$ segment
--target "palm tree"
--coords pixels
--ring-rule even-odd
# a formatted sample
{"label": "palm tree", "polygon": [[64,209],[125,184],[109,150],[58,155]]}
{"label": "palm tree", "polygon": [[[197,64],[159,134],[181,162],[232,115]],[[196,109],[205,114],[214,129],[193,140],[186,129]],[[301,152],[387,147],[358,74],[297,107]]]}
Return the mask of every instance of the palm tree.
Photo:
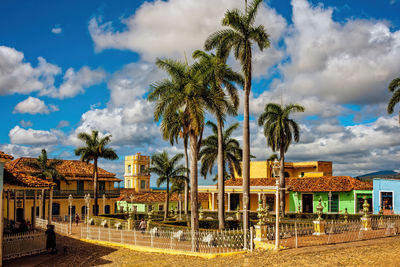
{"label": "palm tree", "polygon": [[198,167],[197,167],[199,147],[201,143],[204,126],[204,118],[206,109],[214,109],[215,101],[222,97],[207,89],[199,73],[199,68],[194,66],[189,66],[181,62],[169,59],[157,59],[156,64],[159,68],[164,69],[170,77],[170,79],[165,79],[152,84],[150,92],[147,99],[152,102],[156,102],[155,106],[154,115],[155,121],[172,116],[176,111],[181,110],[187,114],[189,123],[188,132],[190,144],[190,173],[191,201],[191,218],[192,244],[195,251],[197,251],[199,246],[197,235],[199,227],[198,216]]}
{"label": "palm tree", "polygon": [[[183,139],[184,150],[185,160],[185,166],[189,171],[189,167],[188,150],[187,152],[188,145],[188,141],[189,137],[188,134],[189,125],[188,114],[180,110],[168,117],[163,117],[161,124],[161,129],[163,136],[164,140],[169,140],[171,145],[174,145],[175,141],[177,144],[179,138]],[[184,210],[185,214],[188,214],[189,190],[189,181],[187,178],[184,182],[184,194],[185,198],[184,205]],[[186,171],[186,177],[189,178],[189,173]]]}
{"label": "palm tree", "polygon": [[93,180],[94,182],[94,210],[93,212],[94,216],[98,216],[98,159],[102,158],[110,160],[115,160],[119,158],[112,148],[105,147],[111,142],[111,135],[107,135],[103,137],[99,137],[99,132],[96,130],[92,130],[91,134],[86,133],[82,132],[78,134],[78,138],[85,143],[85,146],[76,148],[75,151],[75,155],[80,157],[81,161],[88,163],[93,160],[94,168],[94,176]]}
{"label": "palm tree", "polygon": [[[285,155],[293,139],[297,143],[299,140],[299,127],[295,120],[289,118],[290,114],[296,112],[304,112],[304,107],[298,104],[287,105],[284,107],[275,103],[270,103],[265,106],[264,112],[260,116],[258,120],[259,126],[263,126],[264,134],[267,139],[267,144],[274,152],[279,151],[280,161],[280,188],[285,188],[284,164],[285,160]],[[280,204],[283,217],[285,214],[285,199],[284,197],[285,193],[284,189],[280,195]]]}
{"label": "palm tree", "polygon": [[[394,110],[395,105],[399,103],[400,101],[400,77],[398,78],[394,78],[396,79],[392,80],[388,88],[390,92],[393,92],[393,94],[388,104],[387,110],[388,114],[392,114]],[[400,123],[400,110],[399,112],[399,125]]]}
{"label": "palm tree", "polygon": [[[222,51],[218,51],[217,56],[213,54],[208,54],[203,51],[197,50],[193,53],[193,58],[199,59],[199,64],[202,69],[201,73],[204,81],[210,89],[221,95],[221,97],[229,96],[229,100],[220,102],[215,105],[216,109],[209,111],[214,114],[217,121],[218,151],[217,155],[218,167],[218,209],[219,229],[224,229],[225,215],[224,207],[225,203],[224,192],[224,158],[222,129],[223,127],[226,114],[233,115],[237,115],[237,111],[239,104],[239,99],[237,90],[234,84],[235,83],[243,85],[243,78],[241,74],[234,71],[226,65],[226,54]],[[225,87],[226,94],[224,91]]]}
{"label": "palm tree", "polygon": [[[238,128],[239,124],[235,123],[229,127],[223,134],[221,139],[223,155],[222,157],[223,159],[222,171],[224,175],[222,184],[221,186],[218,179],[218,195],[222,190],[222,194],[224,197],[224,181],[228,178],[234,178],[235,174],[235,169],[239,176],[241,173],[241,164],[240,166],[242,150],[238,141],[231,137],[232,132]],[[205,177],[207,176],[207,173],[212,174],[212,170],[218,157],[219,147],[218,126],[212,122],[208,120],[207,124],[212,130],[213,134],[203,140],[201,149],[199,155],[202,164],[201,165],[200,173]],[[220,179],[219,172],[217,178]],[[218,198],[218,202],[220,201]],[[227,168],[229,171],[228,173]]]}
{"label": "palm tree", "polygon": [[170,181],[174,179],[178,179],[185,180],[186,178],[185,173],[187,169],[182,165],[177,165],[182,158],[183,158],[183,154],[178,154],[170,159],[168,154],[165,150],[161,153],[153,155],[151,161],[151,167],[149,168],[149,172],[154,173],[158,176],[157,183],[157,187],[160,187],[160,185],[166,183],[167,187],[166,191],[165,206],[164,216],[164,220],[167,220],[169,208],[169,185]]}
{"label": "palm tree", "polygon": [[220,51],[229,51],[233,49],[235,58],[239,60],[241,65],[244,76],[244,111],[243,134],[243,205],[244,209],[243,224],[245,235],[249,226],[249,220],[248,211],[250,207],[250,141],[249,118],[249,96],[251,89],[252,67],[252,46],[255,42],[261,51],[270,46],[269,38],[263,25],[255,26],[255,17],[262,0],[255,0],[247,6],[247,0],[244,13],[236,9],[232,10],[227,10],[222,21],[222,25],[229,28],[220,30],[210,35],[205,42],[205,49],[208,50],[215,48]]}
{"label": "palm tree", "polygon": [[[43,148],[38,158],[33,161],[29,161],[25,162],[25,165],[37,171],[31,174],[31,175],[42,179],[57,183],[58,185],[61,181],[65,181],[67,184],[69,183],[62,174],[58,173],[57,167],[63,162],[60,160],[49,160],[47,155],[47,151]],[[51,222],[52,208],[52,204],[49,198],[48,209],[48,215],[49,223]],[[43,200],[43,212],[45,209],[46,191],[44,191]],[[45,218],[44,212],[42,213],[43,219]]]}

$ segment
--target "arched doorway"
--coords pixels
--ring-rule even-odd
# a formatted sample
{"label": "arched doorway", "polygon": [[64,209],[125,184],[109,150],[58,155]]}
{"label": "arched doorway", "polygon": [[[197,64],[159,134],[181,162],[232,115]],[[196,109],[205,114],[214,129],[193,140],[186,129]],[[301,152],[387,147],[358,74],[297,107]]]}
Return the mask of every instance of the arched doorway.
{"label": "arched doorway", "polygon": [[24,212],[23,208],[18,208],[16,209],[16,213],[17,217],[16,215],[16,220],[17,222],[21,222],[24,218]]}

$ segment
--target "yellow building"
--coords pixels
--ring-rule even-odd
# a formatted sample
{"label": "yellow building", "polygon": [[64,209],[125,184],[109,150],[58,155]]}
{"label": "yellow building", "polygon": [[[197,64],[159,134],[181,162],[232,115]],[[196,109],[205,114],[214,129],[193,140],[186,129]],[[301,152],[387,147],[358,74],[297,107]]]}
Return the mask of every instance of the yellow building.
{"label": "yellow building", "polygon": [[[270,210],[274,211],[275,191],[275,179],[270,179],[273,177],[272,170],[272,161],[252,161],[250,164],[250,211],[256,211],[258,207],[258,201],[261,200],[269,205]],[[326,161],[309,161],[307,162],[285,162],[285,177],[315,177],[332,176],[332,162]],[[237,209],[243,210],[242,199],[242,177],[236,173],[235,176],[235,180],[231,179],[225,182],[225,211],[233,211]],[[207,209],[212,210],[217,210],[217,194],[218,192],[217,185],[211,185],[207,186],[199,186],[199,192],[204,193],[208,193],[209,197]],[[289,195],[286,190],[286,203],[289,203]],[[287,204],[285,208],[289,212],[289,205]]]}
{"label": "yellow building", "polygon": [[[86,210],[85,209],[86,204],[84,198],[86,194],[91,194],[91,207],[90,214],[93,214],[94,206],[93,196],[94,192],[93,181],[93,164],[89,163],[85,163],[77,160],[60,160],[61,164],[56,167],[59,173],[65,177],[66,181],[61,181],[54,186],[52,192],[52,200],[51,211],[53,220],[65,220],[69,213],[69,203],[68,198],[70,194],[73,198],[72,203],[72,214],[78,213],[81,218],[84,218]],[[31,221],[34,213],[33,209],[34,203],[34,194],[33,190],[24,189],[18,190],[8,190],[5,187],[5,192],[3,196],[3,208],[5,217],[10,220],[20,221],[23,219]],[[119,196],[119,189],[114,187],[114,182],[121,182],[121,180],[115,177],[115,174],[108,172],[102,168],[98,168],[99,173],[98,180],[98,197],[99,213],[113,213],[115,210],[115,204],[116,200]],[[37,171],[27,166],[27,163],[36,160],[33,158],[18,158],[5,164],[5,170],[16,175],[21,174],[26,174],[30,175],[36,173]],[[36,204],[36,215],[44,218],[48,218],[49,209],[48,202],[50,190],[40,189],[37,195]],[[44,194],[46,197],[45,201],[43,198]]]}
{"label": "yellow building", "polygon": [[135,189],[136,192],[150,191],[150,174],[146,171],[150,166],[150,157],[142,155],[139,152],[135,155],[125,156],[125,161],[124,188],[130,188]]}

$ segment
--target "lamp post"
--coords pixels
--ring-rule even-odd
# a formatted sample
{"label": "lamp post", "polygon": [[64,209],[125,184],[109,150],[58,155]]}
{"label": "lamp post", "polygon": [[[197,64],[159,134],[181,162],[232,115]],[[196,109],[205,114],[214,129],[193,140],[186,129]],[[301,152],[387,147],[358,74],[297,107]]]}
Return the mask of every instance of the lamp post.
{"label": "lamp post", "polygon": [[72,232],[72,202],[73,198],[71,194],[70,194],[68,198],[69,204],[69,234],[73,233]]}
{"label": "lamp post", "polygon": [[276,229],[275,236],[275,250],[279,250],[279,187],[280,165],[278,160],[276,159],[275,159],[272,167],[274,176],[276,179],[276,184],[275,182],[276,187],[275,198],[275,206],[276,218],[276,222],[275,231]]}
{"label": "lamp post", "polygon": [[89,193],[87,194],[86,194],[84,198],[85,200],[87,212],[86,211],[86,215],[87,231],[87,235],[89,235],[89,221],[90,205],[90,193]]}
{"label": "lamp post", "polygon": [[178,194],[179,206],[179,221],[183,220],[182,219],[181,217],[182,203],[182,197],[181,193]]}

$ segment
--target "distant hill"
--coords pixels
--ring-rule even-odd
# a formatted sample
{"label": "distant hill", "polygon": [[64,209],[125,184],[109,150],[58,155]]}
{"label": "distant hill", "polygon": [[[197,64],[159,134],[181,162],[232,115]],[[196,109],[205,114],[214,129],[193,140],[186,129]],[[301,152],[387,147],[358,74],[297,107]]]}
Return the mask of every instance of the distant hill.
{"label": "distant hill", "polygon": [[400,178],[400,173],[398,173],[392,170],[384,170],[380,171],[366,174],[359,176],[355,177],[357,178],[364,181],[371,180],[374,178]]}

